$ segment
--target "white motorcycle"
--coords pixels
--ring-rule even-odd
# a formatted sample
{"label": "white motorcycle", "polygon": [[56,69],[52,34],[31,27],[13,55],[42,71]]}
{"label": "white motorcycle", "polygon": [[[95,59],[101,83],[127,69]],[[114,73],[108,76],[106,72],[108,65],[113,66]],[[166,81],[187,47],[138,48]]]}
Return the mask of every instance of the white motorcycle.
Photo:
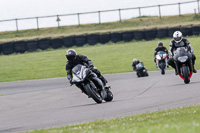
{"label": "white motorcycle", "polygon": [[156,63],[157,69],[158,67],[161,71],[161,74],[164,75],[165,74],[165,70],[166,70],[168,65],[167,60],[168,56],[165,52],[161,51],[159,52],[158,52],[155,58],[156,58]]}

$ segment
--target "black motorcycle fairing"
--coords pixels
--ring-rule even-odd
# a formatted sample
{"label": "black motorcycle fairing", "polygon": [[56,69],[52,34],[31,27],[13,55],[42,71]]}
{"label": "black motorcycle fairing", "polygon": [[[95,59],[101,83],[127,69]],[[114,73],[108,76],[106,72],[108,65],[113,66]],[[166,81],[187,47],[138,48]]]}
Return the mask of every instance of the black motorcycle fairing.
{"label": "black motorcycle fairing", "polygon": [[[176,68],[179,74],[181,73],[181,69],[180,71],[182,65],[187,65],[189,68],[191,72],[193,70],[192,63],[192,54],[189,52],[185,50],[187,49],[183,48],[179,48],[175,51],[174,56],[174,58],[173,58],[175,62]],[[177,59],[180,57],[186,57],[184,56],[188,57],[186,61],[182,62],[181,62]]]}

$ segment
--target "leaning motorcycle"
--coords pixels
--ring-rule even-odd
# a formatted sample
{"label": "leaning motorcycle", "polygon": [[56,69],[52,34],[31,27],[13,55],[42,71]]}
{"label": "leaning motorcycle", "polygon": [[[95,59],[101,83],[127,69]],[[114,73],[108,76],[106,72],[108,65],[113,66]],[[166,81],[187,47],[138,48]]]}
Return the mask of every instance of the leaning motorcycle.
{"label": "leaning motorcycle", "polygon": [[156,57],[156,61],[157,69],[158,67],[161,71],[161,74],[164,75],[165,73],[166,68],[167,70],[167,59],[168,55],[163,51],[161,51],[157,53]]}
{"label": "leaning motorcycle", "polygon": [[144,77],[149,76],[149,75],[145,67],[144,68],[144,64],[141,62],[137,64],[136,67],[136,73],[138,77]]}
{"label": "leaning motorcycle", "polygon": [[175,62],[177,71],[179,75],[184,81],[185,85],[186,84],[190,83],[190,80],[192,76],[193,72],[192,58],[192,54],[189,52],[188,51],[186,48],[180,47],[182,48],[177,48],[175,52],[174,51],[174,56],[173,58]]}
{"label": "leaning motorcycle", "polygon": [[111,101],[113,100],[113,96],[112,92],[111,92],[109,87],[104,87],[103,83],[102,82],[97,76],[94,72],[91,71],[91,69],[83,65],[79,64],[72,69],[73,76],[72,81],[72,83],[80,86],[84,89],[81,91],[85,92],[88,97],[93,99],[96,103],[102,103],[103,99],[104,100],[107,102]]}

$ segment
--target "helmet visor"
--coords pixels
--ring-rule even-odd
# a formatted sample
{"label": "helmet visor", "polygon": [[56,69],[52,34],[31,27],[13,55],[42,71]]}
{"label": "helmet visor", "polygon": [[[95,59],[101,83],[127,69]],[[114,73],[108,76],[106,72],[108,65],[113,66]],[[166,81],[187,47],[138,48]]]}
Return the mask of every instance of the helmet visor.
{"label": "helmet visor", "polygon": [[70,61],[74,60],[75,56],[66,56],[69,61]]}
{"label": "helmet visor", "polygon": [[181,39],[181,37],[173,38],[177,41],[180,41]]}

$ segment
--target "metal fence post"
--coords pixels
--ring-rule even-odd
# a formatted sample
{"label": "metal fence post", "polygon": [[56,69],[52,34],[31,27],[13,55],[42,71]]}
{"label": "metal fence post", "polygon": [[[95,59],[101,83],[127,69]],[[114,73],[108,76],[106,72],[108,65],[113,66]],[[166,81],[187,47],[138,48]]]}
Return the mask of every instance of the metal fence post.
{"label": "metal fence post", "polygon": [[181,16],[181,5],[182,4],[178,3],[179,12],[179,16]]}
{"label": "metal fence post", "polygon": [[159,16],[161,20],[161,10],[160,5],[158,5],[159,11]]}
{"label": "metal fence post", "polygon": [[140,7],[138,7],[139,13],[139,17],[141,17],[141,11]]}
{"label": "metal fence post", "polygon": [[100,25],[101,23],[101,13],[102,12],[98,11],[99,23]]}
{"label": "metal fence post", "polygon": [[15,19],[16,23],[16,29],[18,32],[18,19]]}
{"label": "metal fence post", "polygon": [[121,9],[119,9],[119,20],[121,23]]}
{"label": "metal fence post", "polygon": [[79,13],[77,13],[78,20],[78,24],[80,27],[80,17]]}
{"label": "metal fence post", "polygon": [[197,0],[198,12],[199,14],[200,12],[199,0]]}
{"label": "metal fence post", "polygon": [[60,19],[58,14],[57,17],[58,28],[60,28]]}
{"label": "metal fence post", "polygon": [[39,29],[39,22],[38,17],[36,17],[37,27],[38,31]]}

